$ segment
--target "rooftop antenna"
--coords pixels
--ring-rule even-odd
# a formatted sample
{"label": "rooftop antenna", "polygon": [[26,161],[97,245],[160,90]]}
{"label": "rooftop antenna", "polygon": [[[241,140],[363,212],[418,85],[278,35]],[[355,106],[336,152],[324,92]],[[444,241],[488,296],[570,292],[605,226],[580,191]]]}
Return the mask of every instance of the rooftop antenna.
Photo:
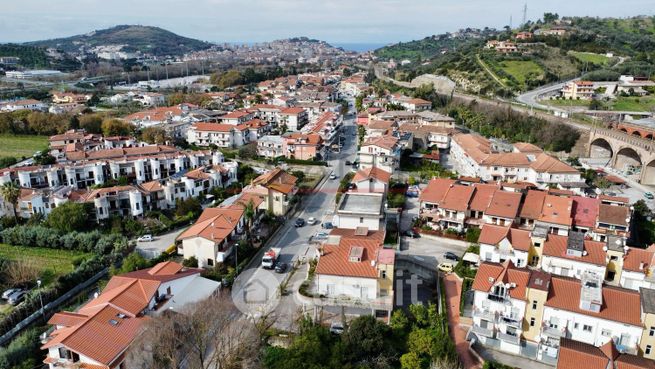
{"label": "rooftop antenna", "polygon": [[525,25],[527,22],[527,3],[528,2],[524,3],[523,12],[522,25]]}

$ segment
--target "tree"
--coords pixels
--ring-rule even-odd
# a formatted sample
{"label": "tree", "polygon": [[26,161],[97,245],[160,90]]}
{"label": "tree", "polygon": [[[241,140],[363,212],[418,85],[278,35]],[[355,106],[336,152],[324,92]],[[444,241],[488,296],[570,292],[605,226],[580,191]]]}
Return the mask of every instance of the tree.
{"label": "tree", "polygon": [[103,120],[101,115],[96,114],[84,114],[79,119],[79,124],[80,128],[84,129],[88,133],[94,133],[98,134],[102,133],[102,124]]}
{"label": "tree", "polygon": [[246,225],[246,239],[251,242],[251,239],[252,223],[256,213],[256,211],[254,203],[252,199],[250,199],[247,203],[241,202],[241,203],[244,207],[244,216],[247,224]]}
{"label": "tree", "polygon": [[256,159],[258,155],[257,148],[257,144],[254,142],[242,146],[239,148],[238,153],[239,158],[246,159]]}
{"label": "tree", "polygon": [[53,209],[46,220],[46,224],[50,227],[58,230],[64,232],[80,231],[85,229],[88,223],[89,215],[88,208],[85,204],[73,202],[66,202]]}
{"label": "tree", "polygon": [[559,15],[557,13],[553,13],[547,12],[545,14],[544,12],[543,19],[544,23],[549,24],[547,23],[552,23],[559,19]]}
{"label": "tree", "polygon": [[180,217],[185,216],[190,213],[195,214],[199,214],[202,209],[201,205],[198,199],[191,197],[185,200],[178,200],[176,203],[176,207],[175,214]]}
{"label": "tree", "polygon": [[1,186],[0,187],[0,194],[4,199],[7,202],[12,205],[15,220],[18,221],[17,209],[18,207],[18,200],[20,196],[20,188],[12,182],[8,182]]}
{"label": "tree", "polygon": [[260,336],[253,323],[245,319],[234,319],[239,313],[228,298],[210,297],[210,298],[175,312],[168,312],[152,318],[145,324],[143,332],[131,346],[128,353],[129,368],[156,368],[169,369],[178,368],[183,359],[188,369],[231,368],[251,367],[257,363],[261,342]]}
{"label": "tree", "polygon": [[151,126],[153,127],[147,127],[142,130],[141,135],[141,139],[146,142],[150,144],[163,144],[170,139],[169,138],[166,133],[166,132],[163,128],[157,127]]}
{"label": "tree", "polygon": [[353,320],[342,335],[342,341],[345,349],[344,356],[350,363],[357,363],[363,361],[371,360],[384,354],[388,355],[392,355],[392,348],[386,345],[385,337],[390,333],[390,327],[370,315],[359,317]]}
{"label": "tree", "polygon": [[135,251],[126,256],[120,268],[112,270],[112,275],[117,275],[127,273],[138,270],[146,268],[149,266],[149,262],[142,256],[137,252]]}
{"label": "tree", "polygon": [[133,132],[134,126],[130,123],[117,119],[106,119],[102,121],[101,126],[102,132],[105,137],[118,136],[125,136],[129,135]]}

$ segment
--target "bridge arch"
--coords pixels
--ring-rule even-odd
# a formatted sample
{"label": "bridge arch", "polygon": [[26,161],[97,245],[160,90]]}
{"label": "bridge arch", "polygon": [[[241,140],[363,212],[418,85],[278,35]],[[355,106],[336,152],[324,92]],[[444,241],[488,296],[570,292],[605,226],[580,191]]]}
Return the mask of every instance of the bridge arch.
{"label": "bridge arch", "polygon": [[645,185],[655,185],[655,159],[647,163],[642,169],[642,174],[641,183]]}
{"label": "bridge arch", "polygon": [[640,136],[642,136],[640,131],[636,130],[635,130],[630,133],[634,136],[642,137]]}
{"label": "bridge arch", "polygon": [[590,143],[590,151],[589,158],[606,158],[608,159],[614,157],[614,152],[610,143],[606,139],[602,138],[597,138]]}
{"label": "bridge arch", "polygon": [[642,168],[642,161],[641,157],[637,151],[631,147],[623,147],[616,153],[614,163],[614,168],[623,171],[628,171],[631,167],[638,168]]}

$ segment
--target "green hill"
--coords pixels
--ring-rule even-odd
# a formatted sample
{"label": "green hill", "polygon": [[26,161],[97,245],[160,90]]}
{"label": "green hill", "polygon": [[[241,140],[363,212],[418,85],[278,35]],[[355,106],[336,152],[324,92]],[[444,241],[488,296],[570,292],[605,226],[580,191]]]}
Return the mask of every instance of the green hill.
{"label": "green hill", "polygon": [[115,45],[124,45],[123,50],[129,52],[141,52],[160,56],[165,55],[181,55],[188,52],[206,49],[213,45],[203,41],[180,36],[174,33],[157,27],[134,25],[120,25],[111,28],[93,31],[87,34],[55,39],[31,42],[27,45],[56,48],[68,52],[76,52],[83,48],[90,48],[98,46]]}

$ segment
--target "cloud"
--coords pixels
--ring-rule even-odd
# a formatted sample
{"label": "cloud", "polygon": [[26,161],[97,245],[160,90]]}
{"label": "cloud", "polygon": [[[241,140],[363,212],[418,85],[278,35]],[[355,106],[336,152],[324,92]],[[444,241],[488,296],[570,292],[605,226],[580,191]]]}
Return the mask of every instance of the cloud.
{"label": "cloud", "polygon": [[[7,1],[0,15],[0,42],[17,42],[73,35],[118,24],[139,24],[159,26],[183,35],[211,41],[262,41],[302,35],[335,42],[390,42],[410,40],[467,27],[501,27],[507,24],[511,15],[516,26],[520,21],[525,0],[465,0],[456,2],[449,0],[207,0],[69,0],[62,1],[40,0]],[[652,0],[625,0],[620,2],[605,0],[553,0],[546,2],[528,3],[528,18],[535,20],[548,10],[563,15],[616,16],[622,17],[641,14],[652,14]]]}

